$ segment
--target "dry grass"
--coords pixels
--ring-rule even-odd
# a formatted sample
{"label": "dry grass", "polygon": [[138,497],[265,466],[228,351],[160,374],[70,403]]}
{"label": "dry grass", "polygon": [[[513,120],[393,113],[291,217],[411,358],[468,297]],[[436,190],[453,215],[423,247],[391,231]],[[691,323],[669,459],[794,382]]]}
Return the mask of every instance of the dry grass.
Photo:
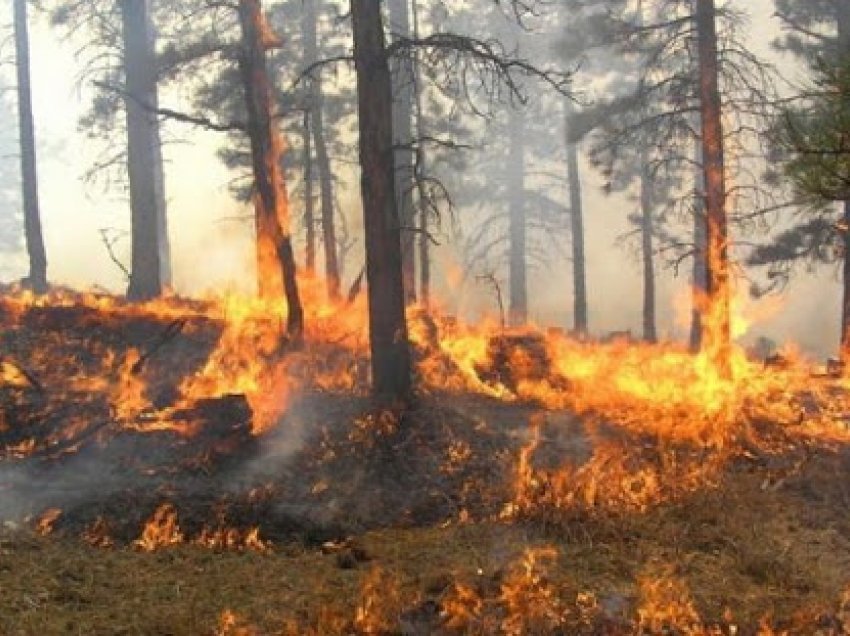
{"label": "dry grass", "polygon": [[[754,633],[763,617],[792,634],[816,633],[817,628],[838,630],[840,596],[850,579],[850,535],[845,510],[832,509],[825,483],[821,502],[813,504],[790,488],[774,491],[763,489],[759,475],[740,475],[718,490],[614,522],[596,519],[545,532],[531,524],[482,523],[423,529],[389,529],[367,534],[357,540],[370,559],[346,569],[337,555],[295,546],[281,546],[272,554],[214,552],[186,545],[148,555],[125,549],[93,549],[74,539],[41,538],[19,533],[6,536],[0,544],[0,631],[4,634],[236,634],[240,625],[252,633],[354,633],[357,608],[364,608],[364,581],[380,569],[375,602],[392,632],[411,633],[418,621],[423,634],[438,629],[440,607],[457,582],[469,585],[493,612],[501,612],[494,600],[505,577],[528,546],[552,545],[561,553],[545,580],[558,593],[558,602],[576,622],[573,633],[637,633],[641,609],[692,602],[694,607],[677,610],[699,615],[701,627],[737,625],[740,633]],[[236,618],[226,628],[221,617],[229,609]],[[814,467],[807,479],[823,478]]]}

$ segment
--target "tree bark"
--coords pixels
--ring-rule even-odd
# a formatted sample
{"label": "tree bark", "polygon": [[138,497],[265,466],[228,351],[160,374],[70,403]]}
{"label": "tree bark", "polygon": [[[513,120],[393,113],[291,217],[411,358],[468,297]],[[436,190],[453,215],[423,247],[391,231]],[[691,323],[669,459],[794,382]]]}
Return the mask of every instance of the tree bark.
{"label": "tree bark", "polygon": [[[429,208],[422,179],[427,172],[427,164],[425,150],[420,146],[418,150],[418,161],[415,167],[418,172],[416,178],[419,197],[419,272],[420,278],[419,299],[422,305],[427,308],[430,304],[431,284],[431,275],[429,223]],[[425,135],[424,111],[422,101],[422,92],[418,53],[413,58],[414,70],[414,85],[416,112],[416,132],[419,139],[423,139]],[[412,0],[411,9],[413,25],[413,38],[418,41],[420,35],[419,31],[418,4],[417,0]]]}
{"label": "tree bark", "polygon": [[850,362],[850,201],[843,202],[844,211],[843,220],[844,228],[843,232],[844,250],[843,273],[843,293],[841,323],[841,344],[840,355],[841,359],[845,364]]}
{"label": "tree bark", "polygon": [[128,138],[128,168],[130,195],[132,238],[131,276],[127,296],[133,300],[147,300],[161,295],[163,288],[171,284],[170,255],[166,216],[162,152],[157,111],[158,101],[154,32],[151,20],[149,0],[120,0],[124,50],[124,66],[127,95],[125,102]]}
{"label": "tree bark", "polygon": [[[693,254],[691,280],[692,288],[692,304],[689,341],[690,349],[694,354],[700,350],[702,341],[702,314],[701,307],[704,301],[706,293],[706,240],[707,230],[705,212],[705,183],[703,169],[702,141],[701,134],[694,141],[694,164],[696,168],[694,172],[692,234],[693,240]],[[699,129],[700,123],[696,122],[696,128]]]}
{"label": "tree bark", "polygon": [[[321,226],[325,260],[325,274],[328,296],[334,300],[340,297],[341,280],[334,213],[333,186],[330,160],[325,137],[324,114],[324,99],[321,76],[317,75],[309,79],[310,95],[310,113],[312,124],[313,141],[316,151],[316,161],[319,174],[321,218]],[[304,2],[304,28],[305,66],[318,61],[318,28],[317,1]]]}
{"label": "tree bark", "polygon": [[715,0],[697,0],[696,17],[699,71],[703,165],[707,227],[707,308],[703,315],[703,334],[702,349],[708,351],[721,373],[728,375],[731,371],[730,365],[731,347],[730,287],[730,271],[728,255],[728,222],[726,208],[725,170],[721,111],[722,107],[719,86],[719,64],[717,46]]}
{"label": "tree bark", "polygon": [[652,187],[646,164],[646,156],[641,156],[642,162],[640,180],[641,222],[641,234],[643,277],[643,337],[645,341],[652,343],[657,342],[655,271],[653,249],[653,235],[654,231],[653,212]]}
{"label": "tree bark", "polygon": [[528,313],[527,282],[527,229],[525,205],[526,201],[524,185],[525,179],[525,131],[524,120],[521,113],[511,107],[509,122],[509,151],[506,169],[506,181],[508,189],[509,219],[509,279],[510,283],[509,318],[512,325],[521,325],[527,323]]}
{"label": "tree bark", "polygon": [[[850,363],[850,201],[843,201],[843,218],[844,259],[843,268],[843,292],[841,322],[840,358],[845,364]],[[838,52],[842,62],[846,62],[850,57],[850,5],[845,2],[837,2],[836,7],[836,17],[838,37]]]}
{"label": "tree bark", "polygon": [[313,165],[311,133],[312,126],[309,110],[304,110],[302,136],[303,150],[304,182],[305,192],[304,196],[305,206],[304,222],[305,224],[306,242],[305,269],[311,274],[315,273],[316,250],[315,219],[313,189]]}
{"label": "tree bark", "polygon": [[[296,277],[296,267],[291,238],[291,224],[286,186],[280,160],[283,149],[283,142],[272,114],[273,94],[267,70],[264,35],[269,29],[264,23],[260,0],[239,0],[239,17],[242,36],[242,49],[239,60],[246,105],[248,130],[250,139],[255,192],[254,198],[258,245],[266,244],[272,248],[279,264],[288,312],[287,321],[287,334],[294,339],[300,338],[303,331],[303,314]],[[258,273],[261,294],[269,290],[262,285],[274,272],[261,269]],[[261,262],[260,267],[270,267],[265,262]]]}
{"label": "tree bark", "polygon": [[[414,229],[416,222],[416,212],[414,204],[414,175],[413,124],[414,92],[415,81],[413,58],[409,55],[395,56],[390,62],[393,85],[393,121],[395,152],[395,189],[402,229],[402,260],[406,303],[416,302],[415,246],[416,234]],[[391,36],[397,39],[410,37],[409,0],[388,0],[389,18]]]}
{"label": "tree bark", "polygon": [[39,295],[48,292],[46,254],[42,232],[38,191],[35,138],[32,107],[28,24],[26,0],[14,0],[14,18],[19,126],[21,159],[22,191],[25,238],[29,260],[29,273],[23,284]]}
{"label": "tree bark", "polygon": [[[567,141],[566,151],[569,195],[569,206],[573,264],[574,332],[581,336],[586,335],[588,330],[588,311],[586,277],[585,242],[584,237],[583,207],[580,172],[577,145]],[[566,123],[570,126],[571,107],[567,105]]]}
{"label": "tree bark", "polygon": [[395,192],[392,116],[392,82],[386,52],[380,2],[375,0],[350,0],[354,34],[354,51],[358,100],[359,146],[366,252],[372,380],[374,393],[384,398],[405,399],[411,391],[411,362],[405,311],[404,287],[402,273],[400,222]]}

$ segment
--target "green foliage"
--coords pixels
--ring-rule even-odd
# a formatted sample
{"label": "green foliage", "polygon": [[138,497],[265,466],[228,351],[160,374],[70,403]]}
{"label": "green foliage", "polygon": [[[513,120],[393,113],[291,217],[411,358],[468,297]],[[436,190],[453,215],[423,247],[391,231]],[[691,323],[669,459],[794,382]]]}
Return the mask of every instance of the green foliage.
{"label": "green foliage", "polygon": [[821,58],[815,62],[816,76],[808,98],[803,105],[788,109],[783,114],[779,128],[779,142],[790,155],[784,169],[801,198],[814,202],[850,200],[850,56],[838,65],[831,65]]}
{"label": "green foliage", "polygon": [[777,50],[789,53],[804,62],[810,71],[811,81],[797,90],[797,94],[790,106],[781,110],[769,137],[772,144],[768,157],[769,166],[763,181],[778,191],[789,190],[796,218],[768,242],[755,248],[747,258],[748,265],[768,266],[769,287],[780,286],[786,282],[797,264],[808,266],[839,263],[844,257],[844,241],[843,212],[833,202],[850,199],[850,82],[850,59],[840,37],[843,22],[850,17],[846,3],[829,0],[774,0],[777,15],[783,26],[782,36],[772,43]]}

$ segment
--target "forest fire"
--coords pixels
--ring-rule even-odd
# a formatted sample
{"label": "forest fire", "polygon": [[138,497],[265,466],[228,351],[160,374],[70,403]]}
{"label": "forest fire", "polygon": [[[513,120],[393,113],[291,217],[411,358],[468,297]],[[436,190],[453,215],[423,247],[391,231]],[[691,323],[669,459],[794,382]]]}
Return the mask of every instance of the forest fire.
{"label": "forest fire", "polygon": [[[731,353],[732,375],[724,378],[707,354],[694,355],[677,345],[649,345],[625,341],[599,342],[574,340],[557,331],[505,331],[486,322],[474,327],[423,314],[413,307],[410,314],[413,343],[418,349],[417,368],[425,391],[472,392],[507,402],[527,401],[552,411],[567,410],[640,432],[721,447],[726,439],[744,433],[748,423],[763,420],[841,435],[850,413],[844,378],[820,372],[804,359],[784,358],[782,366],[748,357],[740,347]],[[164,323],[166,328],[145,343],[147,351],[132,346],[121,350],[95,343],[98,358],[92,370],[82,368],[55,346],[62,328],[28,352],[28,369],[4,359],[4,386],[31,389],[33,381],[45,392],[104,394],[118,423],[138,431],[171,429],[187,437],[197,433],[196,423],[174,420],[175,414],[201,400],[243,394],[251,409],[253,434],[260,435],[272,428],[287,409],[287,394],[310,386],[325,390],[363,391],[366,379],[361,369],[367,335],[365,305],[323,302],[312,305],[304,347],[290,344],[280,334],[282,313],[270,302],[233,297],[196,303],[162,300],[138,306],[124,305],[110,297],[61,294],[44,302],[22,293],[5,296],[2,309],[11,328],[28,312],[70,309],[69,319],[73,320],[77,310],[89,310],[81,324],[142,319]],[[171,404],[157,404],[156,387],[147,381],[146,366],[179,335],[190,338],[205,324],[220,324],[220,335],[202,365],[178,381]],[[60,368],[77,370],[62,375],[61,386],[39,380]],[[73,437],[74,427],[69,423],[66,437]],[[26,444],[17,444],[19,454]]]}
{"label": "forest fire", "polygon": [[[770,20],[748,22],[734,0],[418,2],[410,0],[70,1],[12,3],[19,146],[20,185],[0,183],[0,332],[0,633],[259,634],[755,635],[850,634],[850,205],[847,130],[850,125],[850,8],[794,0],[751,0],[754,16],[775,4]],[[844,263],[840,312],[802,307],[792,275],[837,307],[836,286],[809,279],[815,264]],[[73,105],[45,116],[43,74],[58,86],[79,72]],[[796,85],[757,51],[769,39],[806,72]],[[35,131],[47,122],[61,130],[75,114],[86,143],[51,130],[52,152],[42,158]],[[98,198],[65,179],[76,164],[92,163],[87,184],[106,183]],[[72,42],[77,55],[33,75],[46,45],[64,50]],[[614,245],[634,251],[633,267],[611,255]],[[30,20],[37,20],[35,56],[30,60]]]}

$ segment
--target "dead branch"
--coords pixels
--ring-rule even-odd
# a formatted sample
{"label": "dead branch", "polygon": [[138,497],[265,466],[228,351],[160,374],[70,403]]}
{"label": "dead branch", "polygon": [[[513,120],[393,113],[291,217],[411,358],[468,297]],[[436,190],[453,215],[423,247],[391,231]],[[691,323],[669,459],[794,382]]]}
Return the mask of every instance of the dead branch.
{"label": "dead branch", "polygon": [[500,315],[501,331],[504,332],[506,328],[506,319],[501,285],[493,272],[490,272],[476,277],[477,280],[490,284],[494,290],[496,294]]}
{"label": "dead branch", "polygon": [[131,369],[131,374],[136,375],[140,373],[149,359],[166,344],[175,338],[183,329],[187,323],[187,319],[183,318],[179,318],[171,322],[165,329],[155,340],[151,346],[136,362]]}
{"label": "dead branch", "polygon": [[146,110],[168,119],[201,127],[205,129],[217,132],[246,132],[248,127],[244,123],[235,121],[227,122],[216,122],[207,117],[191,115],[168,108],[155,107],[122,87],[95,80],[94,85],[104,90],[114,92],[127,99],[131,100]]}
{"label": "dead branch", "polygon": [[121,235],[109,236],[109,228],[101,228],[99,231],[104,245],[111,260],[122,272],[126,280],[129,281],[131,277],[131,274],[127,267],[123,264],[114,252],[114,246],[121,237]]}
{"label": "dead branch", "polygon": [[347,298],[347,303],[352,304],[360,293],[362,287],[362,283],[365,275],[365,264],[356,278],[352,284],[349,290]]}

